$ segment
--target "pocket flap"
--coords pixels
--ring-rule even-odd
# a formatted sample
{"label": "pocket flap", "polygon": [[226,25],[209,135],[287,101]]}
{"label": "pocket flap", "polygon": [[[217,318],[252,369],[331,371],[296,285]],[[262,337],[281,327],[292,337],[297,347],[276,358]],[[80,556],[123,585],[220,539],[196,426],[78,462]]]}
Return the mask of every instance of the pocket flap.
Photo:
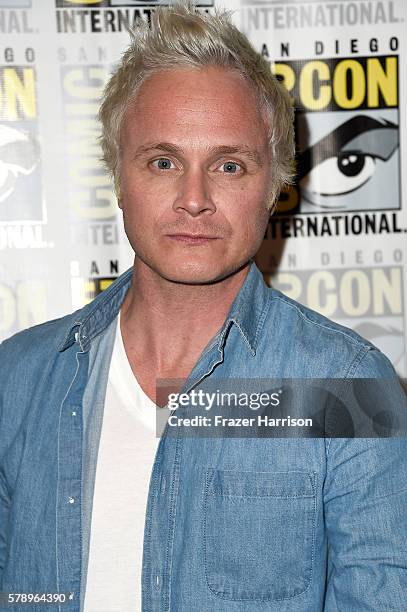
{"label": "pocket flap", "polygon": [[280,497],[284,498],[307,497],[315,497],[315,472],[295,471],[254,472],[227,470],[222,470],[208,469],[208,493],[212,495],[232,497]]}

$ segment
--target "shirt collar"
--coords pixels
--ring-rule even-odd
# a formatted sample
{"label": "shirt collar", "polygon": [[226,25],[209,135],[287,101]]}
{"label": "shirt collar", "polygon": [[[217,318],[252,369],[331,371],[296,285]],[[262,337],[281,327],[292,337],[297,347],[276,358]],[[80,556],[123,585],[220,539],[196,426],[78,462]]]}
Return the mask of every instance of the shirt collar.
{"label": "shirt collar", "polygon": [[270,302],[269,295],[269,289],[265,283],[262,274],[252,260],[248,274],[231,307],[220,334],[219,349],[221,349],[226,339],[227,332],[232,324],[236,326],[243,338],[251,354],[255,355],[262,328],[264,324],[269,307]]}
{"label": "shirt collar", "polygon": [[90,303],[72,315],[73,321],[64,337],[63,341],[58,348],[59,351],[63,351],[71,346],[74,342],[79,342],[82,351],[87,351],[93,339],[105,329],[117,315],[119,311],[131,282],[133,268],[130,268],[120,276],[105,290],[100,294]]}
{"label": "shirt collar", "polygon": [[[219,349],[223,346],[230,326],[235,325],[241,334],[251,354],[255,355],[260,333],[265,320],[269,304],[268,289],[259,270],[254,262],[251,262],[249,272],[232,305],[220,332]],[[64,351],[77,341],[83,351],[88,350],[93,339],[106,328],[117,315],[131,282],[132,274],[132,267],[117,279],[111,286],[96,297],[91,303],[72,315],[73,320],[59,347],[59,351]]]}

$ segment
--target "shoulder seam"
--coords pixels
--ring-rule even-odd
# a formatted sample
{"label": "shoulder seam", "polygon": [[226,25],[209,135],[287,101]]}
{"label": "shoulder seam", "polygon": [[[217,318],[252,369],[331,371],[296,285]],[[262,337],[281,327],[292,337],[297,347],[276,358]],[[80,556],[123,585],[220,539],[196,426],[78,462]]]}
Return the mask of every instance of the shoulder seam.
{"label": "shoulder seam", "polygon": [[345,337],[355,345],[363,347],[369,350],[374,347],[369,345],[366,340],[366,344],[356,339],[351,335],[340,329],[337,329],[327,324],[320,323],[309,318],[300,308],[290,301],[288,301],[278,295],[272,295],[272,299],[278,300],[282,302],[292,309],[296,310],[301,317],[306,321],[314,325],[335,333],[339,333]]}
{"label": "shoulder seam", "polygon": [[346,374],[346,378],[353,378],[355,374],[357,368],[360,364],[363,359],[369,351],[374,350],[378,350],[370,346],[366,345],[362,345],[362,346],[359,352],[358,352],[353,360],[349,366],[348,370]]}

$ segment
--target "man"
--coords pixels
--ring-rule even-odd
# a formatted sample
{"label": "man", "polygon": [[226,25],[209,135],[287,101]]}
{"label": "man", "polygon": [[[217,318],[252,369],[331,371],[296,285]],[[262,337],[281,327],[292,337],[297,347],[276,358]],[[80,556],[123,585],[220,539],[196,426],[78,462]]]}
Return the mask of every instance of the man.
{"label": "man", "polygon": [[[205,437],[164,435],[157,446],[154,429],[157,379],[188,379],[183,388],[191,390],[204,380],[276,378],[315,379],[395,378],[389,361],[367,341],[266,287],[252,259],[261,244],[277,192],[292,176],[293,132],[289,98],[261,59],[224,15],[200,15],[185,5],[157,11],[153,30],[138,32],[106,89],[101,110],[103,156],[113,175],[128,238],[135,252],[134,267],[85,308],[69,316],[26,330],[1,346],[0,585],[2,593],[67,593],[62,610],[96,612],[135,610],[185,612],[402,610],[406,602],[407,446],[404,439]],[[56,609],[43,602],[29,605],[32,610]]]}

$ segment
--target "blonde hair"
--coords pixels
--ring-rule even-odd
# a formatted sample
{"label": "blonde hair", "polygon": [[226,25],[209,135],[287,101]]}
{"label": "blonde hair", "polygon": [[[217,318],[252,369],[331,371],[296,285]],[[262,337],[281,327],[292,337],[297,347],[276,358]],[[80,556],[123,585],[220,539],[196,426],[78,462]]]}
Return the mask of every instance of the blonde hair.
{"label": "blonde hair", "polygon": [[102,125],[101,143],[103,154],[102,158],[114,179],[115,189],[118,194],[120,178],[120,130],[124,114],[130,102],[134,100],[138,90],[145,79],[153,73],[182,67],[199,68],[215,66],[238,71],[255,89],[260,105],[268,118],[269,130],[268,136],[272,155],[271,185],[268,207],[272,209],[283,186],[291,183],[294,175],[294,148],[293,107],[288,93],[271,72],[267,61],[256,52],[247,39],[231,22],[229,12],[217,10],[214,15],[198,11],[188,1],[167,7],[159,7],[153,15],[151,30],[144,24],[131,32],[131,44],[124,53],[118,67],[106,85],[99,114]]}

